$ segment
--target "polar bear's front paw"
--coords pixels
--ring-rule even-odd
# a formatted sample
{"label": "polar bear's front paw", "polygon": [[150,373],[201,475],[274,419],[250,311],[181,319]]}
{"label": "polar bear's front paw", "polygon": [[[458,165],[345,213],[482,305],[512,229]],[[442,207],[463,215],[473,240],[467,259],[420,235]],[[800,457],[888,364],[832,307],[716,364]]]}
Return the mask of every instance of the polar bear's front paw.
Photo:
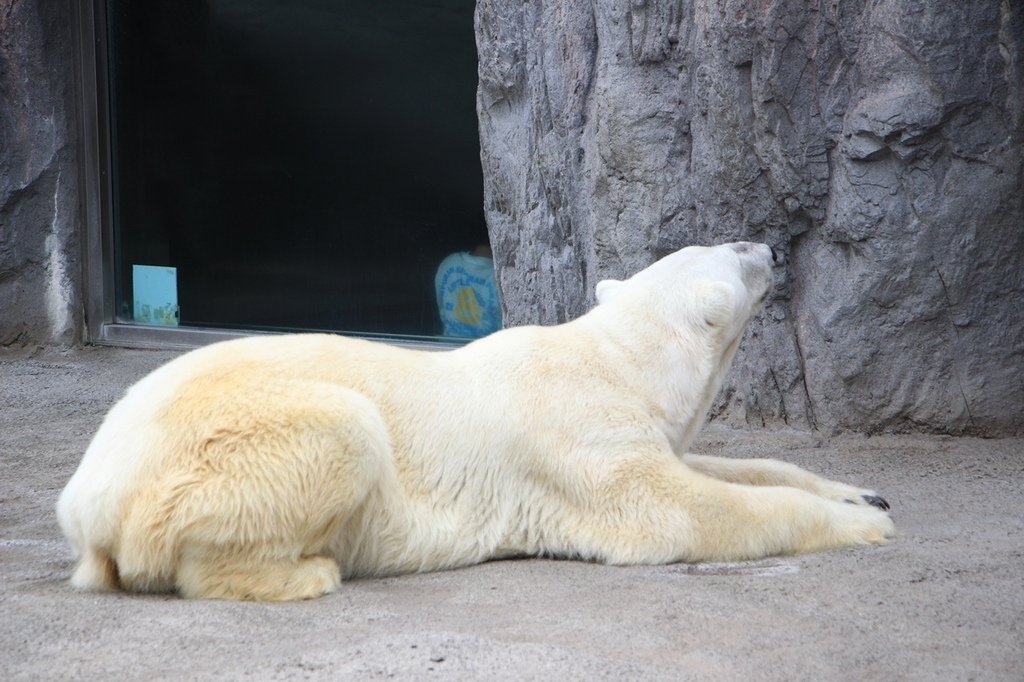
{"label": "polar bear's front paw", "polygon": [[[882,497],[876,494],[870,493],[865,494],[861,494],[860,497],[866,504],[876,507],[884,511],[890,511],[890,504]],[[851,503],[856,504],[858,503],[854,501],[846,500]]]}
{"label": "polar bear's front paw", "polygon": [[833,481],[826,481],[819,485],[818,494],[832,500],[862,506],[870,506],[885,511],[889,511],[891,507],[887,500],[874,491],[858,488]]}
{"label": "polar bear's front paw", "polygon": [[831,498],[839,501],[860,506],[870,506],[886,512],[890,511],[891,507],[887,500],[879,495],[875,491],[867,490],[852,489],[852,491],[840,496]]}
{"label": "polar bear's front paw", "polygon": [[895,524],[888,513],[874,506],[858,505],[856,506],[847,506],[845,512],[841,514],[840,526],[842,530],[843,539],[841,544],[846,545],[869,544],[882,545],[895,535]]}

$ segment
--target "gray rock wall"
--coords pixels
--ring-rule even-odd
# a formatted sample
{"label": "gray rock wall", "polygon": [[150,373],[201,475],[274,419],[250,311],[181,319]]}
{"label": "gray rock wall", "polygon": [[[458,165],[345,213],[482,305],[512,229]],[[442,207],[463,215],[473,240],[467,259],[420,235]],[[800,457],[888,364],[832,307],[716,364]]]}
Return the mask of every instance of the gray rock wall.
{"label": "gray rock wall", "polygon": [[79,340],[82,328],[80,294],[81,288],[79,193],[76,160],[74,69],[71,24],[72,3],[62,0],[0,0],[0,346],[15,344],[71,344]]}
{"label": "gray rock wall", "polygon": [[480,0],[476,11],[480,67],[479,108],[487,215],[508,324],[553,323],[579,315],[593,303],[593,287],[600,278],[625,276],[678,246],[747,239],[767,242],[788,256],[774,300],[751,328],[715,413],[732,422],[874,432],[915,430],[990,435],[1024,432],[1024,6],[1013,0],[849,0],[809,3],[799,0],[562,0]]}

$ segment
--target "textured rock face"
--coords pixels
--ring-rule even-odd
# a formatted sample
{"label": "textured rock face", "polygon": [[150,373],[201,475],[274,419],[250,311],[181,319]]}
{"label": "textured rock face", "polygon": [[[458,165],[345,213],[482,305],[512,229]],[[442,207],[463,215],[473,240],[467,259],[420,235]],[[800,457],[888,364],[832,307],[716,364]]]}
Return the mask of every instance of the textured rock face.
{"label": "textured rock face", "polygon": [[1013,0],[959,3],[936,0],[857,1],[739,0],[528,1],[480,0],[476,11],[480,69],[479,107],[487,214],[508,323],[554,323],[580,314],[593,303],[593,286],[600,278],[625,276],[678,246],[744,239],[765,241],[788,256],[774,299],[749,332],[716,411],[723,420],[864,431],[916,430],[993,435],[1024,432],[1024,8]]}
{"label": "textured rock face", "polygon": [[78,176],[75,163],[73,64],[70,19],[72,4],[56,0],[0,0],[0,345],[33,343],[70,344],[78,340],[81,327],[78,191]]}

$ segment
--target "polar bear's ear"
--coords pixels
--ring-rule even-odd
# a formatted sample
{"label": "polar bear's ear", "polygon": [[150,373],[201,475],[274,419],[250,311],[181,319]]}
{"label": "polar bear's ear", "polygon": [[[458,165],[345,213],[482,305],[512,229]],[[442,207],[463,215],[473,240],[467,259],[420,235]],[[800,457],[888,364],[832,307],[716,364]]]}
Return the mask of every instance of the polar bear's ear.
{"label": "polar bear's ear", "polygon": [[605,303],[611,300],[614,296],[616,291],[622,283],[622,280],[607,279],[598,282],[595,288],[595,294],[599,305]]}
{"label": "polar bear's ear", "polygon": [[724,327],[732,321],[735,315],[735,297],[733,289],[730,285],[723,282],[703,282],[696,288],[700,302],[700,309],[704,322],[711,327]]}

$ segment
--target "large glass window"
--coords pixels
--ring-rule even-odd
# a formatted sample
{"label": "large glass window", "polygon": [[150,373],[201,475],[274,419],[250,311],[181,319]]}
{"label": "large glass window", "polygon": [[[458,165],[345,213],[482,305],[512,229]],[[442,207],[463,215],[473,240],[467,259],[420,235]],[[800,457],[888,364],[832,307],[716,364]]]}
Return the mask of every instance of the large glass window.
{"label": "large glass window", "polygon": [[[122,322],[168,323],[137,305],[153,290],[173,285],[182,326],[229,328],[319,329],[420,337],[445,334],[437,301],[438,267],[451,253],[480,251],[486,245],[475,99],[477,73],[471,0],[107,0],[107,20],[111,130],[116,316]],[[461,301],[471,317],[483,301]]]}

